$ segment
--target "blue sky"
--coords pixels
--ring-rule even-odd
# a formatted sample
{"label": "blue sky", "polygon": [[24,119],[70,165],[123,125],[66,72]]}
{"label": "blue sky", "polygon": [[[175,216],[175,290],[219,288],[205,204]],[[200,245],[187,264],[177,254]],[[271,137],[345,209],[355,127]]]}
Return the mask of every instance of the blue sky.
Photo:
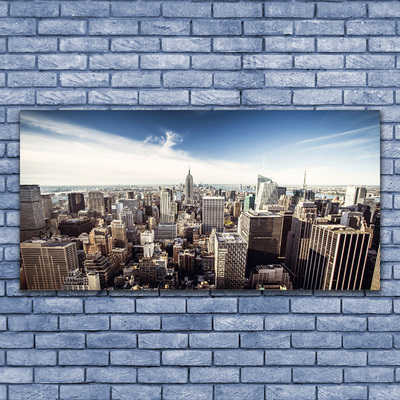
{"label": "blue sky", "polygon": [[379,111],[149,111],[72,111],[21,111],[21,182],[26,183],[38,183],[43,185],[64,184],[174,184],[183,182],[189,164],[196,183],[232,183],[255,184],[257,173],[262,173],[282,184],[301,184],[306,167],[309,184],[356,184],[379,185]]}

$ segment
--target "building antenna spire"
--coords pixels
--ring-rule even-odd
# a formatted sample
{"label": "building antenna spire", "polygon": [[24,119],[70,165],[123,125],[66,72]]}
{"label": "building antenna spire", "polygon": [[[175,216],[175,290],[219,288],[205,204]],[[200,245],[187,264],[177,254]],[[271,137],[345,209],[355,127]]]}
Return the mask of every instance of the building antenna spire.
{"label": "building antenna spire", "polygon": [[306,183],[306,170],[305,168],[304,176],[303,187],[304,192],[305,191],[307,186]]}

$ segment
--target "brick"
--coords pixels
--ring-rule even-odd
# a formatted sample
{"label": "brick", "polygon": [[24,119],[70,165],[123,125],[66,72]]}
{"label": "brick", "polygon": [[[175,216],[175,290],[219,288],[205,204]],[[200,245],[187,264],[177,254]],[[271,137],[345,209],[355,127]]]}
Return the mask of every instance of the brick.
{"label": "brick", "polygon": [[89,21],[89,34],[92,35],[138,35],[138,22],[132,19],[117,19],[109,18],[107,19],[94,19]]}
{"label": "brick", "polygon": [[50,350],[25,350],[12,350],[7,352],[7,364],[11,366],[52,366],[56,365],[57,357],[56,351]]}
{"label": "brick", "polygon": [[295,298],[291,300],[291,308],[292,312],[297,313],[340,313],[340,299],[328,298],[309,299],[301,298]]}
{"label": "brick", "polygon": [[10,72],[8,75],[8,86],[11,87],[55,87],[57,84],[57,78],[55,73],[37,72]]}
{"label": "brick", "polygon": [[158,54],[156,55],[142,55],[140,58],[140,65],[142,69],[189,69],[189,56],[185,55],[174,55]]}
{"label": "brick", "polygon": [[[329,104],[333,105],[342,103],[342,93],[340,90],[328,89],[310,89],[306,90],[298,90],[294,92],[293,99],[293,103],[296,105],[304,105],[325,104]],[[334,311],[327,311],[330,312],[336,312]],[[302,300],[307,300],[306,298]]]}
{"label": "brick", "polygon": [[110,353],[110,361],[111,365],[116,365],[139,366],[156,366],[160,365],[160,354],[158,351],[146,350],[129,350],[125,349],[123,350],[112,350]]}
{"label": "brick", "polygon": [[233,313],[237,311],[237,300],[234,298],[204,298],[194,299],[192,298],[187,300],[187,311],[190,313]]}
{"label": "brick", "polygon": [[55,17],[59,16],[59,6],[57,3],[41,2],[21,2],[17,1],[10,4],[10,16],[15,17]]}
{"label": "brick", "polygon": [[58,321],[57,317],[53,316],[44,316],[29,315],[25,316],[8,316],[8,327],[10,331],[56,331],[58,328]]}
{"label": "brick", "polygon": [[107,368],[87,368],[86,373],[86,382],[91,383],[136,383],[136,371],[131,368],[117,367],[109,367]]}
{"label": "brick", "polygon": [[280,72],[270,71],[265,74],[265,86],[268,87],[315,87],[315,74],[307,72]]}
{"label": "brick", "polygon": [[11,309],[14,314],[29,314],[31,311],[32,306],[32,302],[31,299],[27,298],[10,298],[2,297],[4,298],[0,298],[0,309],[1,314],[3,314],[8,313]]}
{"label": "brick", "polygon": [[[283,53],[294,52],[296,53],[301,52],[312,52],[315,50],[315,46],[314,39],[310,38],[302,38],[273,37],[264,39],[265,51],[270,52],[285,52]],[[315,55],[311,56],[315,58]]]}
{"label": "brick", "polygon": [[393,56],[385,55],[374,55],[368,54],[370,55],[346,55],[346,68],[353,69],[392,69],[395,65],[395,61]]}
{"label": "brick", "polygon": [[364,349],[385,348],[392,348],[392,338],[390,334],[378,333],[358,333],[356,334],[345,334],[343,337],[343,347],[346,348]]}
{"label": "brick", "polygon": [[284,313],[289,311],[289,299],[285,298],[273,297],[260,297],[256,298],[239,298],[239,313]]}
{"label": "brick", "polygon": [[192,3],[175,1],[169,3],[167,2],[162,5],[162,13],[164,17],[181,18],[204,18],[211,17],[211,3]]}
{"label": "brick", "polygon": [[192,64],[194,69],[215,70],[235,70],[240,69],[241,62],[239,56],[227,55],[203,55],[199,56],[195,54],[192,58]]}
{"label": "brick", "polygon": [[400,17],[400,4],[399,4],[395,2],[390,2],[386,3],[371,3],[369,6],[369,17],[372,18],[389,18]]}
{"label": "brick", "polygon": [[36,32],[36,23],[35,19],[13,18],[12,20],[12,24],[10,24],[10,20],[6,19],[0,20],[0,36],[28,35],[34,35]]}
{"label": "brick", "polygon": [[314,4],[310,3],[303,3],[295,4],[279,2],[269,2],[264,5],[264,17],[275,18],[314,18]]}
{"label": "brick", "polygon": [[[163,81],[164,87],[172,87],[178,88],[182,87],[186,88],[199,87],[212,87],[212,73],[208,72],[194,71],[181,71],[177,72],[173,71],[163,73]],[[155,86],[159,86],[160,82],[160,78],[158,76],[158,84]]]}
{"label": "brick", "polygon": [[375,72],[370,72],[368,75],[368,82],[369,86],[374,87],[394,87],[399,85],[400,83],[400,73],[397,71],[373,71]]}
{"label": "brick", "polygon": [[144,369],[138,368],[138,382],[143,383],[187,383],[188,379],[188,372],[186,368],[164,367],[152,367]]}
{"label": "brick", "polygon": [[247,333],[241,334],[241,347],[244,348],[290,348],[290,334],[286,333],[278,333],[260,332],[255,333]]}
{"label": "brick", "polygon": [[188,344],[188,334],[172,333],[150,333],[148,334],[139,334],[139,348],[144,348],[148,349],[155,348],[155,349],[160,348],[160,349],[165,348],[186,348]]}
{"label": "brick", "polygon": [[217,3],[214,4],[213,13],[214,18],[238,18],[249,17],[258,18],[262,17],[262,4],[252,3]]}
{"label": "brick", "polygon": [[337,333],[306,332],[304,333],[292,333],[292,347],[297,348],[341,348],[341,334]]}
{"label": "brick", "polygon": [[[300,398],[304,400],[314,400],[316,397],[316,390],[315,386],[310,386],[301,384],[303,385],[267,385],[265,390],[266,398],[268,399],[291,400],[295,398]],[[337,387],[335,384],[335,388]]]}
{"label": "brick", "polygon": [[315,316],[285,315],[280,315],[278,316],[266,316],[265,321],[265,330],[291,330],[300,331],[315,330]]}
{"label": "brick", "polygon": [[214,400],[223,400],[227,399],[234,400],[242,400],[247,398],[250,399],[260,399],[264,397],[264,385],[248,385],[250,384],[245,385],[241,384],[242,385],[215,385],[215,394]]}
{"label": "brick", "polygon": [[344,56],[340,55],[323,55],[317,54],[319,55],[295,55],[295,67],[302,69],[339,69],[343,68],[344,62]]}
{"label": "brick", "polygon": [[390,314],[392,311],[392,304],[390,300],[382,299],[364,299],[343,299],[342,302],[343,313],[366,314]]}
{"label": "brick", "polygon": [[110,54],[91,55],[89,59],[90,68],[96,70],[109,69],[113,70],[130,69],[138,69],[138,55]]}
{"label": "brick", "polygon": [[208,368],[190,368],[190,382],[197,383],[239,383],[239,368],[217,367]]}
{"label": "brick", "polygon": [[120,385],[112,387],[112,398],[116,400],[139,400],[143,399],[156,400],[161,400],[161,386],[157,386],[153,385],[150,386],[146,385],[136,385]]}
{"label": "brick", "polygon": [[194,105],[239,105],[240,101],[240,96],[238,92],[231,91],[217,90],[191,90],[191,104]]}
{"label": "brick", "polygon": [[23,348],[32,348],[34,343],[33,333],[18,333],[0,332],[0,341],[2,348],[12,349],[14,348],[18,349]]}
{"label": "brick", "polygon": [[[175,90],[174,92],[160,91],[143,91],[143,90],[139,92],[139,104],[144,105],[187,105],[189,102],[189,95],[188,91],[182,90]],[[170,311],[174,313],[180,312],[178,307],[175,311]],[[152,312],[150,311],[141,311],[144,312]],[[144,306],[141,310],[145,310]],[[168,312],[167,310],[163,312]]]}
{"label": "brick", "polygon": [[35,55],[21,55],[7,54],[1,56],[0,63],[0,69],[7,70],[11,70],[15,69],[18,70],[22,69],[26,70],[33,69],[35,65]]}
{"label": "brick", "polygon": [[102,90],[92,90],[89,94],[89,104],[105,104],[103,105],[112,104],[116,104],[133,105],[137,104],[138,100],[138,93],[134,91],[126,90],[120,90],[104,89]]}
{"label": "brick", "polygon": [[43,385],[30,384],[26,385],[9,385],[9,400],[29,399],[42,400],[47,400],[51,398],[58,398],[58,389],[57,385]]}
{"label": "brick", "polygon": [[[94,73],[90,72],[86,73],[84,72],[76,73],[72,72],[70,73],[60,73],[60,83],[62,87],[105,87],[109,85],[109,78],[108,73]],[[43,73],[40,74],[43,75]]]}
{"label": "brick", "polygon": [[295,21],[295,31],[296,35],[307,36],[326,35],[331,36],[344,35],[344,22],[340,21],[308,20],[303,21]]}
{"label": "brick", "polygon": [[331,368],[328,367],[324,368],[293,368],[293,382],[296,383],[342,383],[342,370],[339,368]]}
{"label": "brick", "polygon": [[207,316],[186,315],[182,316],[162,316],[162,327],[163,331],[183,331],[194,330],[199,331],[212,329],[212,316]]}
{"label": "brick", "polygon": [[304,350],[265,350],[265,365],[271,365],[280,366],[285,365],[289,366],[294,365],[314,365],[316,361],[316,354],[314,351]]}
{"label": "brick", "polygon": [[85,347],[85,335],[78,333],[59,333],[55,334],[36,334],[36,348],[66,348],[77,349]]}
{"label": "brick", "polygon": [[291,103],[291,95],[290,91],[284,90],[276,90],[278,89],[266,90],[264,89],[260,90],[254,89],[256,90],[244,90],[242,93],[242,103],[245,105],[260,105],[264,104],[277,105],[287,105]]}
{"label": "brick", "polygon": [[288,55],[243,55],[243,68],[246,69],[288,69],[292,68],[292,57]]}
{"label": "brick", "polygon": [[66,19],[58,19],[56,20],[39,20],[38,25],[38,33],[41,35],[82,35],[86,34],[86,26],[85,21],[72,20]]}
{"label": "brick", "polygon": [[246,331],[263,330],[263,316],[214,316],[214,330],[218,331],[222,331],[224,330],[228,331],[239,330]]}
{"label": "brick", "polygon": [[372,400],[383,400],[391,398],[396,398],[400,396],[400,386],[396,386],[390,385],[386,386],[382,385],[371,385],[369,393],[369,399]]}
{"label": "brick", "polygon": [[189,385],[187,384],[183,386],[181,385],[167,385],[163,386],[163,400],[185,400],[188,398],[195,398],[198,400],[207,400],[213,397],[213,387],[210,385]]}
{"label": "brick", "polygon": [[317,51],[322,52],[334,52],[338,53],[349,52],[366,52],[366,39],[358,38],[317,38]]}
{"label": "brick", "polygon": [[131,37],[133,38],[127,37],[129,38],[116,38],[111,40],[111,50],[114,52],[156,52],[160,50],[160,41],[158,38],[144,37]]}
{"label": "brick", "polygon": [[33,308],[35,313],[40,314],[60,314],[79,313],[83,313],[83,303],[81,299],[52,298],[45,299],[43,298],[38,298],[33,300]]}
{"label": "brick", "polygon": [[209,333],[194,333],[189,335],[189,346],[192,348],[238,348],[239,344],[239,333],[215,333],[211,332]]}
{"label": "brick", "polygon": [[184,35],[190,35],[190,25],[189,21],[178,21],[180,20],[172,21],[167,20],[151,21],[147,21],[145,20],[141,22],[141,26],[140,31],[141,35],[157,35],[161,36]]}
{"label": "brick", "polygon": [[55,367],[51,368],[35,368],[35,382],[42,383],[83,383],[85,379],[84,376],[84,368],[78,367],[70,367],[66,368]]}
{"label": "brick", "polygon": [[192,25],[193,35],[197,35],[199,36],[203,35],[208,36],[230,36],[241,35],[242,30],[242,26],[241,21],[231,20],[193,20]]}
{"label": "brick", "polygon": [[73,316],[64,316],[60,317],[60,329],[65,331],[78,330],[92,331],[105,330],[109,330],[109,316],[81,315],[77,315]]}
{"label": "brick", "polygon": [[392,365],[396,366],[400,365],[400,351],[394,350],[383,350],[375,351],[377,350],[373,350],[368,352],[368,364],[371,365],[388,365],[388,366]]}
{"label": "brick", "polygon": [[93,365],[95,366],[108,365],[108,352],[103,350],[60,350],[59,353],[59,365]]}
{"label": "brick", "polygon": [[367,353],[365,352],[354,351],[336,350],[328,350],[326,351],[318,351],[317,356],[317,364],[323,366],[367,366]]}
{"label": "brick", "polygon": [[390,90],[375,90],[366,89],[364,90],[344,90],[344,100],[345,104],[356,105],[354,104],[377,105],[384,105],[393,103],[393,92]]}
{"label": "brick", "polygon": [[366,73],[362,72],[350,72],[342,71],[338,72],[334,71],[327,72],[318,72],[317,77],[317,85],[320,87],[331,87],[342,86],[346,87],[351,86],[366,86]]}
{"label": "brick", "polygon": [[89,333],[86,338],[87,344],[87,348],[136,348],[137,336],[135,333],[127,332],[99,332],[97,333]]}
{"label": "brick", "polygon": [[[360,36],[369,35],[395,35],[395,21],[369,20],[354,20],[352,21],[346,21],[346,31],[347,35],[356,35]],[[371,6],[374,4],[370,4],[369,10],[371,15]]]}
{"label": "brick", "polygon": [[120,316],[116,315],[111,317],[111,330],[133,330],[137,331],[146,330],[160,330],[161,324],[161,318],[158,316],[126,315]]}
{"label": "brick", "polygon": [[169,351],[162,351],[162,365],[168,365],[175,366],[173,365],[190,366],[207,366],[212,364],[212,351],[192,350],[171,350]]}
{"label": "brick", "polygon": [[85,399],[108,400],[110,397],[110,388],[108,385],[94,384],[89,384],[81,385],[60,385],[60,400],[81,399]]}
{"label": "brick", "polygon": [[50,91],[42,91],[37,93],[37,104],[44,105],[67,105],[86,104],[86,91],[69,90],[59,91],[54,90]]}
{"label": "brick", "polygon": [[394,380],[394,374],[392,368],[388,368],[372,367],[374,368],[367,367],[362,368],[346,368],[344,371],[344,378],[345,382],[369,383],[382,382],[380,383],[393,382]]}
{"label": "brick", "polygon": [[[6,214],[6,220],[7,226],[19,226],[20,224],[20,216],[18,211],[8,211]],[[8,143],[7,146],[7,156],[11,158],[12,157],[18,157],[19,155],[19,143]]]}
{"label": "brick", "polygon": [[117,17],[152,17],[160,15],[160,5],[157,3],[143,3],[125,2],[111,4],[111,15]]}
{"label": "brick", "polygon": [[87,64],[87,59],[85,55],[69,54],[57,54],[53,55],[38,55],[38,70],[60,70],[77,69],[82,70],[86,68]]}
{"label": "brick", "polygon": [[369,41],[369,50],[372,52],[394,52],[398,51],[400,44],[400,38],[394,38],[388,37],[382,38],[376,37],[378,38],[370,38]]}
{"label": "brick", "polygon": [[[18,208],[19,198],[16,194],[3,194],[0,199],[0,204],[3,209],[14,209]],[[15,164],[15,160],[8,160],[4,159],[0,161],[0,171],[3,173],[11,172],[14,173],[18,172],[19,168]],[[0,232],[3,232],[3,235],[14,232],[14,229],[9,229],[4,228]]]}
{"label": "brick", "polygon": [[367,327],[367,322],[365,317],[341,316],[330,316],[326,317],[322,316],[317,318],[317,329],[320,331],[365,331]]}
{"label": "brick", "polygon": [[123,299],[115,298],[93,298],[85,300],[85,313],[97,313],[95,314],[103,313],[134,313],[135,309],[135,299],[129,299],[121,298]]}
{"label": "brick", "polygon": [[282,368],[250,367],[246,367],[241,369],[241,381],[244,383],[262,383],[266,382],[271,383],[290,383],[291,379],[291,368]]}
{"label": "brick", "polygon": [[215,350],[214,353],[214,364],[217,365],[229,366],[256,365],[264,365],[264,355],[263,351],[259,350]]}
{"label": "brick", "polygon": [[345,385],[341,386],[333,385],[328,386],[318,385],[318,398],[322,400],[339,400],[337,399],[346,400],[352,400],[356,399],[365,400],[367,399],[367,386]]}
{"label": "brick", "polygon": [[214,38],[213,41],[213,51],[216,52],[258,52],[262,51],[262,38]]}
{"label": "brick", "polygon": [[370,331],[396,331],[400,330],[400,316],[385,316],[381,317],[369,317],[368,320],[368,326]]}
{"label": "brick", "polygon": [[340,19],[355,18],[366,17],[366,4],[348,3],[342,4],[338,7],[335,3],[317,3],[317,18],[333,18]]}
{"label": "brick", "polygon": [[0,383],[6,383],[10,384],[15,383],[31,383],[33,380],[33,368],[27,368],[23,367],[19,368],[11,367],[12,368],[6,367],[2,367],[0,370]]}
{"label": "brick", "polygon": [[162,38],[162,51],[169,52],[181,52],[184,47],[186,52],[211,52],[211,39],[207,38]]}
{"label": "brick", "polygon": [[88,53],[93,52],[104,52],[108,51],[108,39],[102,38],[92,37],[94,38],[60,38],[60,51],[65,52],[84,52]]}
{"label": "brick", "polygon": [[80,2],[66,3],[61,3],[61,16],[66,17],[103,17],[109,15],[109,4],[102,2],[94,1],[92,2],[86,2],[78,3]]}
{"label": "brick", "polygon": [[8,40],[8,46],[9,52],[13,52],[20,53],[24,52],[33,53],[38,53],[55,52],[57,49],[57,38],[33,37],[10,37]]}
{"label": "brick", "polygon": [[258,36],[263,35],[289,35],[293,34],[293,24],[289,21],[264,20],[262,21],[244,21],[244,35],[254,35]]}

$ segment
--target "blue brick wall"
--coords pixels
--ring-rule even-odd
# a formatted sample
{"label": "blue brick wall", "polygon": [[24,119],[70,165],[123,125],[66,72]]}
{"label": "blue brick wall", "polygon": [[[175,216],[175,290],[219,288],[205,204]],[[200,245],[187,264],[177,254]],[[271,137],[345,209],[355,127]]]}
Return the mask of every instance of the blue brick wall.
{"label": "blue brick wall", "polygon": [[[400,294],[400,90],[400,36],[400,4],[396,1],[213,1],[87,1],[0,1],[0,399],[162,399],[167,400],[192,399],[357,399],[382,400],[400,398],[400,300],[396,299]],[[64,107],[76,109],[141,109],[145,108],[226,109],[381,109],[382,189],[382,291],[326,293],[315,291],[272,293],[221,292],[140,294],[123,292],[105,293],[19,292],[18,172],[19,109],[56,109]]]}

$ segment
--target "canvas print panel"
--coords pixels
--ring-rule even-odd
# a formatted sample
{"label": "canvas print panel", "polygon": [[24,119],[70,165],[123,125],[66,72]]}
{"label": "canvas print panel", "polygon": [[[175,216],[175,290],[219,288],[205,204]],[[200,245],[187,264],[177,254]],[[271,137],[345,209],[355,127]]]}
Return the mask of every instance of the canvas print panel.
{"label": "canvas print panel", "polygon": [[380,265],[380,123],[378,111],[158,111],[21,111],[21,185],[20,189],[21,289],[36,290],[197,290],[218,289],[287,290],[298,289],[341,290],[379,289]]}

